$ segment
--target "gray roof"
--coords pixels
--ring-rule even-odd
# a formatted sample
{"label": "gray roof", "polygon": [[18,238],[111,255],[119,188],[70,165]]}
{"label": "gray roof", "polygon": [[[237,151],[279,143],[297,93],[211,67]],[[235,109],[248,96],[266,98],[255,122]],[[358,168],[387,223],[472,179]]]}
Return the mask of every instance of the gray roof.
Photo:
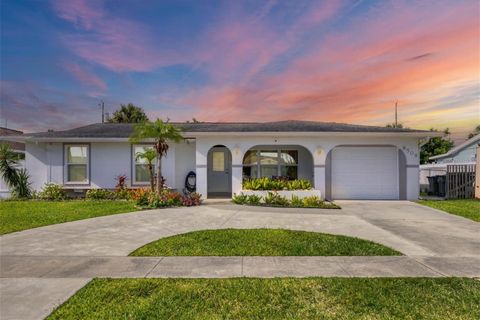
{"label": "gray roof", "polygon": [[[225,132],[374,132],[378,133],[399,132],[426,132],[419,130],[382,127],[376,126],[370,126],[346,124],[329,122],[299,121],[291,120],[286,121],[270,122],[207,122],[187,123],[171,122],[180,128],[184,131],[193,133],[198,132],[216,132],[220,133]],[[54,131],[35,133],[23,134],[28,137],[55,138],[128,138],[133,131],[133,124],[125,123],[98,123],[63,131]]]}

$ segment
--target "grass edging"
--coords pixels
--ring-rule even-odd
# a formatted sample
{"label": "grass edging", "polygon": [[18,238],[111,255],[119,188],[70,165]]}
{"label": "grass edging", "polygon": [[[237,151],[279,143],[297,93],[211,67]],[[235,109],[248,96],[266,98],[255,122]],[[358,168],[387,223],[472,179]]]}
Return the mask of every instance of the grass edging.
{"label": "grass edging", "polygon": [[381,244],[367,240],[341,235],[336,235],[316,232],[280,229],[214,229],[208,230],[194,231],[167,237],[151,242],[133,251],[129,256],[396,256],[403,254]]}
{"label": "grass edging", "polygon": [[189,319],[360,319],[480,319],[480,282],[472,279],[456,278],[277,278],[271,279],[249,278],[232,278],[230,279],[94,279],[65,302],[54,310],[48,319]]}

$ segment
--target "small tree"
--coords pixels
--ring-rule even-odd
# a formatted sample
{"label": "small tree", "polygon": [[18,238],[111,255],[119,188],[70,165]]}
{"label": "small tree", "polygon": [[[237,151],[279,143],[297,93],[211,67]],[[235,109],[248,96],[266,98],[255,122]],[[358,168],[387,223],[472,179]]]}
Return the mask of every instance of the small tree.
{"label": "small tree", "polygon": [[136,155],[136,159],[143,159],[147,162],[147,166],[149,173],[150,184],[152,192],[155,190],[155,179],[153,167],[153,162],[154,162],[157,155],[155,150],[151,149],[148,149],[143,152],[137,152]]}
{"label": "small tree", "polygon": [[12,196],[20,198],[29,198],[31,195],[31,191],[29,179],[29,176],[26,169],[17,170],[16,166],[18,165],[19,155],[11,150],[10,146],[7,144],[0,144],[0,173],[2,178],[12,192]]}
{"label": "small tree", "polygon": [[401,123],[390,123],[385,126],[388,128],[403,128],[403,124]]}
{"label": "small tree", "polygon": [[127,105],[121,104],[119,109],[114,112],[112,118],[107,119],[107,122],[112,123],[141,123],[149,121],[149,120],[143,109],[134,105],[131,102]]}
{"label": "small tree", "polygon": [[480,125],[477,125],[474,130],[473,132],[469,133],[468,138],[469,139],[470,139],[479,134],[480,134]]}
{"label": "small tree", "polygon": [[161,160],[167,153],[169,148],[168,141],[178,142],[183,139],[180,129],[174,126],[170,123],[157,118],[156,122],[150,122],[134,125],[134,131],[130,138],[131,143],[138,143],[147,139],[154,139],[154,149],[156,152],[156,169],[157,167],[156,183],[157,191],[160,193],[163,186],[163,178],[161,172]]}
{"label": "small tree", "polygon": [[[454,146],[454,142],[449,138],[450,132],[448,128],[443,131],[444,135],[443,137],[438,137],[430,138],[428,142],[421,146],[420,156],[420,160],[421,164],[427,163],[430,157],[437,155],[443,154],[449,151]],[[432,128],[430,131],[437,132],[438,130]]]}

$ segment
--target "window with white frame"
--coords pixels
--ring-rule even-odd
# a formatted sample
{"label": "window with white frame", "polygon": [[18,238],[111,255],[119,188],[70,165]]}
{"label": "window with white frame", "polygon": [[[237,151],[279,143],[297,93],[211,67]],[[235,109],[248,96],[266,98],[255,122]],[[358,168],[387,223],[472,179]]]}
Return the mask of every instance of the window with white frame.
{"label": "window with white frame", "polygon": [[266,177],[285,177],[292,180],[298,178],[298,150],[250,150],[245,153],[243,164],[243,175],[244,179]]}
{"label": "window with white frame", "polygon": [[74,145],[65,145],[65,175],[66,179],[65,183],[76,184],[89,184],[89,145],[84,145],[76,144]]}
{"label": "window with white frame", "polygon": [[[144,154],[143,153],[148,150],[153,150],[153,146],[149,145],[133,145],[132,150],[132,157],[133,169],[132,167],[133,175],[133,179],[134,184],[150,184],[150,172],[148,166],[148,161],[144,158],[138,155]],[[155,160],[153,160],[152,164],[154,175],[155,173]]]}

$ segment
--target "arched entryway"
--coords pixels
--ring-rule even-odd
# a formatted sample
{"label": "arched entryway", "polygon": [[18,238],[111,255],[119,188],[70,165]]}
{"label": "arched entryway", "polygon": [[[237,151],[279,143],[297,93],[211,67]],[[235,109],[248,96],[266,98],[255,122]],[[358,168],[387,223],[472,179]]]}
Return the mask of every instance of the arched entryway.
{"label": "arched entryway", "polygon": [[207,163],[207,198],[231,198],[232,194],[232,156],[230,151],[225,145],[217,145],[209,149]]}

